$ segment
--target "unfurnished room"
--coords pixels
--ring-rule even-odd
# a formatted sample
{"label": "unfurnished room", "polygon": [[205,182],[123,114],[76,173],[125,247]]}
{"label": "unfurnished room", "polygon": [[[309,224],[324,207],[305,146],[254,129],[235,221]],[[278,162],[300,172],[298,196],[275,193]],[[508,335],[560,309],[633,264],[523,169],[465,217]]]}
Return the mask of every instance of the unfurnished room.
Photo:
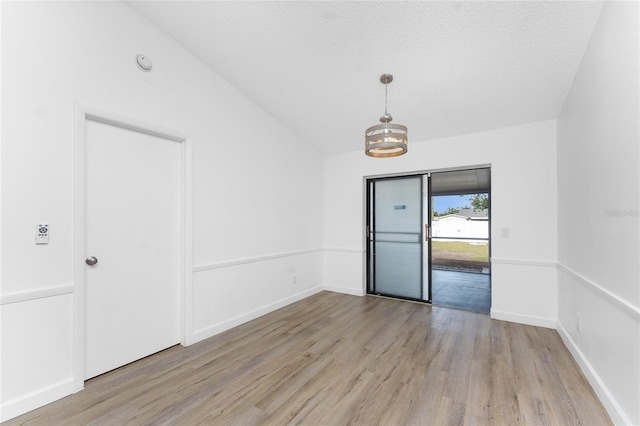
{"label": "unfurnished room", "polygon": [[0,0],[0,421],[7,425],[164,424],[195,425],[518,425],[640,425],[640,1],[10,1]]}

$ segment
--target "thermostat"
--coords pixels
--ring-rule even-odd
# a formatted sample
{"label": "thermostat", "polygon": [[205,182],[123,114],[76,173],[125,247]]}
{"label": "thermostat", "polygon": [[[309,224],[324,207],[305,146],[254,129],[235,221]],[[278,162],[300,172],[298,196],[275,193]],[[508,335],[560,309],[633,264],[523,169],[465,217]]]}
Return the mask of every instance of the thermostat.
{"label": "thermostat", "polygon": [[49,229],[50,229],[48,224],[37,224],[36,227],[36,232],[35,243],[38,244],[48,244],[49,240]]}

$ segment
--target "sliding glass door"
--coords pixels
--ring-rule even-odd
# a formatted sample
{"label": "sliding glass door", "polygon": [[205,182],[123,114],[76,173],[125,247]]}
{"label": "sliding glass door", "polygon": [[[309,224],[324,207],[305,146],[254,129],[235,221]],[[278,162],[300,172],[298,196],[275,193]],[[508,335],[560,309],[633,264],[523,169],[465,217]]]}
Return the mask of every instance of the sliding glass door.
{"label": "sliding glass door", "polygon": [[464,170],[435,172],[418,175],[368,179],[367,187],[367,293],[427,302],[439,305],[479,312],[489,312],[491,303],[490,268],[489,260],[490,244],[490,217],[489,212],[490,190],[490,168],[479,168]]}
{"label": "sliding glass door", "polygon": [[428,301],[428,286],[423,285],[425,277],[423,264],[424,252],[424,241],[423,176],[375,179],[368,180],[368,225],[367,234],[368,242],[368,289],[369,293],[423,301]]}

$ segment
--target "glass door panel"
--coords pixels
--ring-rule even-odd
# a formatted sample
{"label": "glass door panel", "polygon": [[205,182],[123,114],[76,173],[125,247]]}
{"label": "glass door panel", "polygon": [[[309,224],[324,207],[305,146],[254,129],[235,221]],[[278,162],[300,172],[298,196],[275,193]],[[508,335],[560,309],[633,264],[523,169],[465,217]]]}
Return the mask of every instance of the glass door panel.
{"label": "glass door panel", "polygon": [[423,244],[422,176],[412,177],[381,179],[370,182],[370,197],[369,268],[373,279],[370,283],[369,291],[378,294],[418,300],[424,300],[423,277]]}

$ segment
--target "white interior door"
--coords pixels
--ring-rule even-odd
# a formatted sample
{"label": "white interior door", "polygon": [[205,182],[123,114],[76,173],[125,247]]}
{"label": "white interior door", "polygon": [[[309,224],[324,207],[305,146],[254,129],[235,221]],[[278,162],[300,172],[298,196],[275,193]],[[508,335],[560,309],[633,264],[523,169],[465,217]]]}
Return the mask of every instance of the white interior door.
{"label": "white interior door", "polygon": [[[181,143],[137,131],[86,119],[85,244],[87,261],[85,267],[85,380],[176,344],[180,342],[181,192]],[[89,265],[91,257],[95,257],[97,263]]]}

